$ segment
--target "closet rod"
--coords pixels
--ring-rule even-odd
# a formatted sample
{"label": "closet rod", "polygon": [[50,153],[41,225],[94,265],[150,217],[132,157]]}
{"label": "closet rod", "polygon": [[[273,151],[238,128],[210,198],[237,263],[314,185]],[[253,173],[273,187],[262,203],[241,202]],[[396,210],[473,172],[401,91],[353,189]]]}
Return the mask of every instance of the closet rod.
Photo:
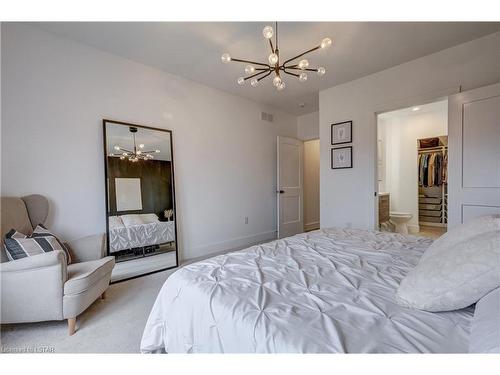
{"label": "closet rod", "polygon": [[426,151],[422,150],[423,151],[418,151],[419,154],[428,153],[442,153],[445,151],[443,150],[431,150],[427,151],[426,149]]}
{"label": "closet rod", "polygon": [[447,146],[437,146],[433,147],[423,148],[418,148],[419,153],[420,151],[437,150],[441,150],[446,149],[449,147]]}

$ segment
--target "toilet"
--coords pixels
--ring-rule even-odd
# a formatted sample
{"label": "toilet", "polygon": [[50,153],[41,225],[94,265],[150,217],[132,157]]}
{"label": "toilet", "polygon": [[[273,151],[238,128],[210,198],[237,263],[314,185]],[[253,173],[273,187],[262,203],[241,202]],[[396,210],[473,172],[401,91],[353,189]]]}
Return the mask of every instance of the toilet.
{"label": "toilet", "polygon": [[408,234],[408,228],[407,224],[411,219],[413,215],[409,213],[401,212],[397,212],[391,211],[390,214],[390,220],[395,226],[395,232],[398,233],[404,234]]}

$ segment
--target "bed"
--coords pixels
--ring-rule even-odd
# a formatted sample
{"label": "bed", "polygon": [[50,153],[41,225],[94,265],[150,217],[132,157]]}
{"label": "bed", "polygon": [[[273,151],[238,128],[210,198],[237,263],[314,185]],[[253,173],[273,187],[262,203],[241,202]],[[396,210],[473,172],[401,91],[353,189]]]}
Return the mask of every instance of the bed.
{"label": "bed", "polygon": [[109,217],[109,233],[110,253],[117,252],[123,250],[162,244],[175,241],[175,230],[174,221],[160,221],[156,214],[136,214],[132,215],[113,216]]}
{"label": "bed", "polygon": [[169,277],[159,293],[146,324],[141,343],[141,352],[196,353],[205,352],[280,353],[459,353],[468,351],[469,328],[474,311],[472,307],[449,312],[433,313],[402,307],[396,303],[395,296],[399,283],[409,270],[415,266],[424,251],[433,241],[427,238],[384,232],[332,228],[306,233],[223,255],[183,267]]}

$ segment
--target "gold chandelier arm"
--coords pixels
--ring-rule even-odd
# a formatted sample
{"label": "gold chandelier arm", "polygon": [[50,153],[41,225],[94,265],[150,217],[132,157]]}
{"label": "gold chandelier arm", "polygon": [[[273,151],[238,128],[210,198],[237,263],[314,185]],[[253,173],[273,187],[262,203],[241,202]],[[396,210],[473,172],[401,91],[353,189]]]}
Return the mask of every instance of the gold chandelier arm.
{"label": "gold chandelier arm", "polygon": [[272,72],[272,70],[270,70],[267,72],[268,73],[258,78],[258,82],[259,81],[265,78],[271,74]]}
{"label": "gold chandelier arm", "polygon": [[141,151],[141,154],[145,154],[156,153],[156,150],[151,150],[153,151]]}
{"label": "gold chandelier arm", "polygon": [[294,77],[299,77],[299,74],[294,73],[290,72],[287,71],[283,69],[283,72],[289,75],[296,76]]}
{"label": "gold chandelier arm", "polygon": [[244,78],[245,82],[247,80],[255,77],[266,73],[267,72],[268,74],[266,76],[270,74],[272,70],[269,69],[267,70],[260,71],[254,74]]}
{"label": "gold chandelier arm", "polygon": [[123,148],[119,148],[121,149],[116,151],[123,151],[127,153],[134,153],[131,151]]}
{"label": "gold chandelier arm", "polygon": [[300,54],[285,61],[282,65],[284,67],[285,67],[287,63],[297,59],[307,54],[317,50],[321,48],[321,46],[319,45],[315,47]]}
{"label": "gold chandelier arm", "polygon": [[318,68],[308,68],[302,69],[295,66],[287,66],[289,67],[284,67],[284,69],[302,70],[305,71],[312,71],[317,72],[318,70]]}
{"label": "gold chandelier arm", "polygon": [[264,66],[270,68],[271,68],[268,64],[256,62],[254,61],[241,59],[233,58],[231,58],[231,61],[246,63],[248,63],[256,65]]}

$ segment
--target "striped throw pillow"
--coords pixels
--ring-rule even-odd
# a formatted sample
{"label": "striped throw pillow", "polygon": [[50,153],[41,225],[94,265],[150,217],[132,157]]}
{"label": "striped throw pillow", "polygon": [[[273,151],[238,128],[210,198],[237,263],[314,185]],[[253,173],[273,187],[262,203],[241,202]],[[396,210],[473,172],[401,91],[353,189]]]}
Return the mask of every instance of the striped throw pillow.
{"label": "striped throw pillow", "polygon": [[5,236],[4,242],[4,246],[7,257],[10,260],[14,260],[14,259],[11,254],[11,253],[7,247],[7,240],[10,239],[24,239],[28,236],[24,234],[15,230],[16,229],[11,229]]}
{"label": "striped throw pillow", "polygon": [[41,224],[38,224],[37,226],[30,237],[33,238],[43,238],[54,237],[62,249],[63,250],[65,251],[67,259],[67,263],[70,264],[72,263],[71,255],[69,250],[60,239]]}
{"label": "striped throw pillow", "polygon": [[5,249],[9,260],[15,260],[57,250],[63,250],[66,254],[68,265],[71,261],[71,257],[69,251],[60,240],[44,227],[39,224],[31,236],[27,236],[13,229],[6,234],[4,242]]}

